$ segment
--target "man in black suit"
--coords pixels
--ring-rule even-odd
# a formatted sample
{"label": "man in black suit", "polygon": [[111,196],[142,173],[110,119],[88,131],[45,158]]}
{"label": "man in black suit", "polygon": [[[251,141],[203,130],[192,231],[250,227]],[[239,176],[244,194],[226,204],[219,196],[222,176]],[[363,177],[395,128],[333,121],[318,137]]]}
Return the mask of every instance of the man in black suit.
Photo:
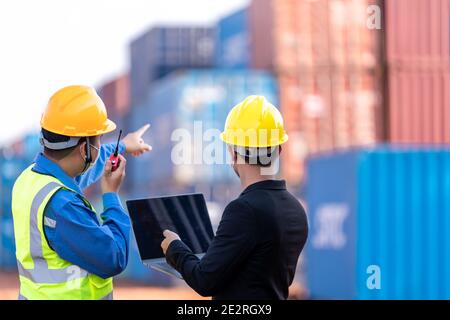
{"label": "man in black suit", "polygon": [[199,260],[179,238],[177,234],[168,230],[164,231],[165,238],[161,245],[168,263],[181,273],[188,285],[203,296],[213,296],[213,299],[287,299],[289,287],[293,280],[298,259],[307,239],[308,231],[307,218],[304,209],[297,199],[286,190],[286,183],[282,180],[275,180],[275,175],[278,170],[278,157],[281,150],[281,144],[287,141],[287,135],[284,130],[282,117],[278,110],[261,96],[250,96],[231,110],[221,137],[228,145],[233,161],[233,168],[240,179],[243,190],[239,197],[230,203],[225,209],[216,234],[203,258]]}

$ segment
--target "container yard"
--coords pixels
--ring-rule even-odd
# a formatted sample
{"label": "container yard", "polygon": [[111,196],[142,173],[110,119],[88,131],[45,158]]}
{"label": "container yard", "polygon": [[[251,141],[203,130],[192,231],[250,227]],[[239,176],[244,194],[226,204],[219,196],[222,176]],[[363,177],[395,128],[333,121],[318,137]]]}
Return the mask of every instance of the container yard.
{"label": "container yard", "polygon": [[[6,112],[4,123],[11,130],[0,135],[0,300],[47,299],[36,279],[45,279],[46,273],[27,277],[42,266],[31,258],[33,254],[45,262],[48,272],[74,266],[84,271],[95,254],[77,257],[78,247],[63,236],[57,237],[58,215],[51,217],[52,204],[61,192],[40,200],[47,203],[40,209],[34,208],[40,191],[31,185],[22,193],[19,175],[25,170],[58,181],[82,199],[99,230],[110,224],[104,213],[114,209],[116,219],[122,211],[129,222],[129,240],[122,250],[119,241],[107,249],[118,252],[113,260],[121,271],[114,274],[114,300],[175,300],[226,299],[230,291],[251,299],[266,299],[265,295],[244,296],[246,277],[235,279],[226,272],[256,274],[238,254],[228,260],[227,252],[219,252],[214,242],[227,239],[231,247],[254,241],[231,237],[231,231],[258,232],[261,239],[272,230],[262,225],[268,217],[257,213],[254,220],[243,220],[230,227],[232,219],[261,203],[247,204],[232,215],[227,212],[254,186],[245,183],[245,170],[256,166],[232,163],[232,157],[250,159],[251,150],[281,146],[280,169],[270,180],[286,180],[286,190],[305,210],[306,232],[297,221],[267,223],[273,228],[287,227],[286,236],[308,234],[305,246],[271,252],[271,261],[258,263],[267,275],[259,278],[274,286],[270,267],[295,256],[294,269],[284,276],[283,290],[279,289],[269,299],[379,300],[450,300],[450,218],[450,114],[450,0],[241,0],[238,6],[222,4],[210,15],[198,4],[186,5],[186,21],[154,4],[147,4],[142,13],[127,8],[122,18],[135,28],[126,35],[117,32],[117,43],[123,43],[123,68],[118,71],[109,66],[109,54],[97,69],[83,66],[87,60],[81,54],[75,64],[97,76],[84,82],[90,89],[74,88],[50,99],[52,92],[86,78],[73,71],[64,76],[49,74],[49,89],[30,106],[26,100],[11,106],[11,117]],[[216,292],[199,280],[202,269],[185,282],[178,275],[148,266],[130,213],[128,201],[190,195],[202,193],[214,237],[211,247],[195,254],[210,254],[220,261],[213,272],[204,271],[203,277],[212,282],[214,272],[224,275],[215,281],[226,289]],[[289,139],[270,144],[242,145],[226,141],[227,130],[243,129],[264,126],[280,126]],[[105,189],[108,173],[102,171],[116,144],[126,159],[126,173],[119,189]],[[74,175],[60,159],[51,163],[52,147],[67,144],[75,150],[86,141],[81,157],[70,158],[86,166]],[[88,107],[79,114],[61,115],[48,127],[63,128],[51,131],[45,127],[51,105],[66,102],[65,112],[77,104]],[[30,224],[26,237],[21,233],[19,208],[29,201]],[[88,270],[89,276],[97,276],[97,293],[106,298],[107,278]],[[33,118],[28,129],[20,131],[13,124],[21,117]],[[124,222],[116,222],[117,227],[108,231],[112,238],[124,236]],[[164,216],[157,232],[176,227],[173,219]],[[76,124],[86,128],[102,118],[101,130],[86,129],[76,133]],[[287,196],[271,211],[288,210]],[[106,118],[116,124],[116,131],[109,130]],[[257,197],[261,202],[273,198],[267,193]],[[84,299],[67,294],[55,299]],[[280,252],[290,251],[293,256],[280,258]],[[172,6],[181,6],[180,0],[168,0]],[[192,233],[203,231],[199,221]],[[34,252],[37,233],[40,253]],[[77,46],[86,33],[75,36]],[[122,251],[126,253],[125,266],[120,259]],[[67,140],[52,141],[52,134]],[[80,233],[80,242],[91,238]],[[237,147],[245,147],[245,155],[239,153]],[[230,268],[218,268],[221,260]],[[101,168],[91,159],[96,154]],[[52,70],[64,68],[55,62]],[[108,193],[117,194],[108,203]],[[171,248],[161,248],[164,257]],[[235,118],[246,118],[245,126]],[[103,263],[95,260],[93,270]],[[272,202],[261,207],[271,209]],[[69,91],[88,90],[78,94]],[[211,259],[204,267],[212,267]]]}

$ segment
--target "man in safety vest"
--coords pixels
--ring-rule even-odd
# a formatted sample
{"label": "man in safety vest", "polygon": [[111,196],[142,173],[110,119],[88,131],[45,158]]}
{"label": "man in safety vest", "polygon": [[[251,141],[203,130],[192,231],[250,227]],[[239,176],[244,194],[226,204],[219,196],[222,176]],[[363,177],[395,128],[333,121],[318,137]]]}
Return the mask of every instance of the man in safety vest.
{"label": "man in safety vest", "polygon": [[[20,281],[19,299],[112,299],[113,286],[112,277],[122,272],[127,264],[131,223],[121,204],[117,194],[125,173],[126,159],[119,154],[120,164],[116,170],[112,172],[112,164],[109,158],[114,151],[116,145],[100,145],[100,137],[116,128],[115,124],[107,118],[106,108],[94,89],[86,86],[69,86],[58,91],[50,99],[41,119],[41,143],[44,147],[43,153],[38,154],[33,164],[23,171],[16,181],[13,189],[12,202],[17,261]],[[148,125],[126,136],[119,145],[120,154],[126,152],[138,156],[152,148],[141,139],[144,132],[148,129]],[[98,180],[103,175],[101,183],[104,211],[98,216],[89,202],[84,196],[82,190]]]}
{"label": "man in safety vest", "polygon": [[280,112],[262,96],[250,96],[236,106],[229,112],[221,138],[228,146],[234,170],[240,179],[243,190],[239,197],[227,205],[216,233],[205,255],[200,259],[182,242],[177,234],[168,230],[164,231],[165,238],[161,245],[167,260],[183,277],[191,287],[203,296],[211,296],[215,299],[287,299],[288,289],[294,278],[297,261],[307,239],[308,229],[306,214],[298,200],[287,191],[285,181],[276,179],[278,168],[278,157],[282,146],[288,139]]}

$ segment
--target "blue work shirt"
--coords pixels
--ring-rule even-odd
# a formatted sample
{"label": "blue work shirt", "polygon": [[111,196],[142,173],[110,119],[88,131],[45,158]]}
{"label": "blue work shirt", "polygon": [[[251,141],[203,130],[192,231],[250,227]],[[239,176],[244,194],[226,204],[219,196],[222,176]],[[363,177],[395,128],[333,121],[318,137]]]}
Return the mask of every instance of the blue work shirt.
{"label": "blue work shirt", "polygon": [[[96,215],[83,201],[80,196],[69,190],[61,189],[56,192],[47,205],[43,215],[53,223],[44,225],[44,232],[49,245],[60,257],[102,278],[112,277],[122,272],[126,267],[128,259],[131,223],[128,215],[124,210],[116,193],[103,193],[103,204],[104,210],[101,214],[102,223],[100,223]],[[101,146],[97,162],[89,171],[75,178],[69,176],[54,162],[41,153],[36,158],[32,170],[39,173],[50,175],[58,179],[66,186],[82,194],[82,190],[95,182],[102,176],[105,162],[114,151],[115,145],[110,144]],[[125,146],[120,142],[120,153],[125,152]]]}

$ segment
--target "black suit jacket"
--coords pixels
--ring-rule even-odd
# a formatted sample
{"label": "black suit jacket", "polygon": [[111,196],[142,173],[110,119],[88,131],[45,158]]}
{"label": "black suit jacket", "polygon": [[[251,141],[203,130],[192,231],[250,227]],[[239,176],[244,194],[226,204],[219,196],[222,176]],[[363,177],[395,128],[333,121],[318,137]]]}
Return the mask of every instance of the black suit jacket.
{"label": "black suit jacket", "polygon": [[251,185],[245,189],[237,199],[228,204],[224,212],[216,234],[204,257],[200,261],[184,243],[178,240],[171,243],[167,251],[166,256],[168,263],[181,273],[186,282],[202,296],[213,296],[213,299],[286,299],[288,295],[288,289],[293,280],[298,259],[306,241],[308,233],[307,218],[304,209],[297,199],[287,191],[285,181],[265,180]]}

